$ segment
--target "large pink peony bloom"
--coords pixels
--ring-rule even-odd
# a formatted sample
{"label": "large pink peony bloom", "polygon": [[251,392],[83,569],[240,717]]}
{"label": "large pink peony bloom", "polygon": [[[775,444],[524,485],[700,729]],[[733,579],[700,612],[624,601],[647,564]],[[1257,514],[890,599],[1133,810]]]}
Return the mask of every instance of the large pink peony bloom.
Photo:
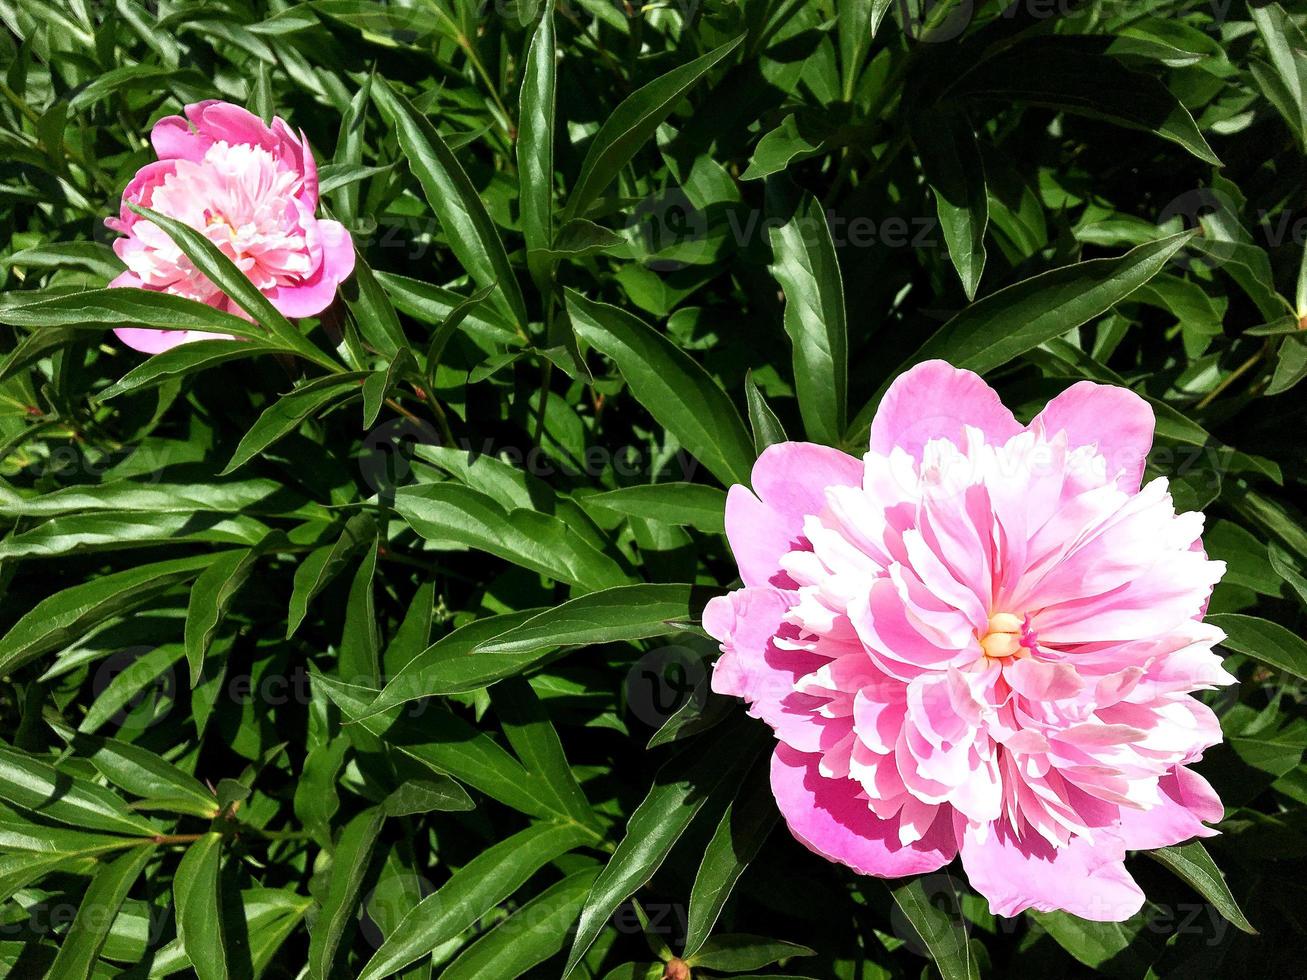
{"label": "large pink peony bloom", "polygon": [[[281,312],[292,317],[316,315],[330,304],[339,285],[354,269],[354,250],[350,235],[338,221],[316,219],[318,184],[315,162],[303,134],[296,135],[280,117],[269,126],[243,108],[214,100],[186,106],[186,117],[169,116],[157,121],[150,136],[159,160],[142,168],[124,190],[119,218],[106,218],[105,225],[127,237],[116,240],[113,249],[129,269],[109,284],[172,292],[242,316],[243,312],[194,266],[161,228],[131,211],[129,204],[143,205],[201,231],[250,278]],[[126,345],[148,353],[157,353],[182,343],[216,336],[201,332],[123,328],[115,332]]]}
{"label": "large pink peony bloom", "polygon": [[1022,427],[980,377],[936,360],[909,370],[889,388],[871,428],[870,451],[861,460],[822,446],[794,442],[768,448],[753,469],[753,489],[731,488],[725,523],[745,587],[710,602],[703,625],[723,645],[712,688],[745,699],[778,737],[771,770],[773,792],[794,836],[814,852],[867,874],[889,878],[937,869],[959,853],[970,881],[998,915],[1059,908],[1091,920],[1123,920],[1140,909],[1144,896],[1123,865],[1124,853],[1210,835],[1223,806],[1207,782],[1187,767],[1222,738],[1215,714],[1190,693],[1233,681],[1211,649],[1225,634],[1200,621],[1212,588],[1225,569],[1201,551],[1202,514],[1176,514],[1162,478],[1139,488],[1155,422],[1148,404],[1129,390],[1080,382],[1052,401],[1029,426]]}

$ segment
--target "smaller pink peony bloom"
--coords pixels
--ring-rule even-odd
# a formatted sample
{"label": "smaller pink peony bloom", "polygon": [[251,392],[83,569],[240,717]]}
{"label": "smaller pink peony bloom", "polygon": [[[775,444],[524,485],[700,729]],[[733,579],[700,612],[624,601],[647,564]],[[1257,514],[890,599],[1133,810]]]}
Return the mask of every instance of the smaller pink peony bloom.
{"label": "smaller pink peony bloom", "polygon": [[[163,291],[190,298],[243,317],[247,315],[196,268],[163,230],[129,209],[132,204],[147,207],[199,230],[242,270],[279,311],[292,318],[318,314],[332,302],[339,284],[353,272],[354,252],[351,236],[338,221],[317,219],[318,189],[316,165],[303,133],[296,135],[282,119],[275,118],[270,127],[244,108],[216,100],[187,105],[184,116],[165,117],[156,123],[150,136],[159,160],[142,168],[124,190],[119,217],[106,219],[105,226],[126,236],[114,241],[114,251],[128,268],[108,285]],[[127,346],[148,353],[158,353],[182,343],[219,336],[202,332],[124,328],[114,331]]]}
{"label": "smaller pink peony bloom", "polygon": [[736,485],[727,498],[726,529],[745,587],[709,602],[703,625],[723,646],[712,677],[715,692],[741,697],[776,733],[771,788],[793,835],[813,852],[867,875],[894,877],[936,870],[958,855],[969,879],[998,915],[1054,909],[1101,921],[1125,920],[1140,909],[1144,896],[1124,866],[1125,853],[1211,835],[1224,809],[1209,784],[1189,767],[1222,738],[1217,718],[1191,694],[1233,681],[1212,649],[1225,635],[1200,621],[1224,563],[1208,560],[1201,546],[1202,514],[1175,512],[1164,478],[1140,485],[1155,422],[1147,402],[1126,389],[1080,382],[1051,401],[1029,426],[1021,426],[980,377],[934,360],[911,369],[890,386],[871,428],[870,451],[861,459],[816,444],[786,443],[765,450],[752,470],[753,491]]}

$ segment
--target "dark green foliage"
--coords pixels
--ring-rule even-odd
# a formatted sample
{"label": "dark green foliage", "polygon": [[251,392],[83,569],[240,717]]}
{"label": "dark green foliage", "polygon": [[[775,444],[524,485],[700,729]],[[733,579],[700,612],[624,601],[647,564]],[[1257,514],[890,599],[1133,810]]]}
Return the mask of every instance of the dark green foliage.
{"label": "dark green foliage", "polygon": [[[1287,4],[1182,0],[690,0],[644,4],[594,0],[0,0],[0,349],[0,963],[9,977],[398,977],[655,979],[679,955],[697,977],[1116,976],[1285,976],[1300,973],[1307,829],[1307,536],[1302,520],[1307,451],[1307,54],[1302,14]],[[1052,912],[997,920],[956,871],[884,884],[814,857],[779,825],[766,780],[767,732],[706,689],[714,648],[697,626],[704,599],[736,580],[722,525],[724,490],[785,434],[861,451],[879,395],[902,367],[930,356],[983,372],[1024,419],[1079,378],[1127,385],[1153,402],[1160,424],[1149,473],[1169,476],[1179,505],[1208,511],[1207,549],[1230,567],[1210,606],[1239,686],[1209,695],[1228,738],[1199,765],[1228,804],[1221,836],[1129,861],[1150,900],[1132,921],[1103,925]],[[179,245],[251,315],[253,322],[172,296],[102,289],[120,268],[102,223],[150,152],[151,122],[212,97],[304,129],[319,161],[324,210],[349,227],[360,255],[356,274],[321,318],[289,322],[200,234],[174,226]],[[143,359],[107,331],[124,324],[236,334]]]}

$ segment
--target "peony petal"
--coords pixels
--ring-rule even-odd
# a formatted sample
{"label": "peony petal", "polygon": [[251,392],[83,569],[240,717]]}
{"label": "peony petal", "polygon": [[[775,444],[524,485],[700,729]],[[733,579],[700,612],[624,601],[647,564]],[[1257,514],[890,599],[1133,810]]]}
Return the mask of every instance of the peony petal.
{"label": "peony petal", "polygon": [[1107,474],[1114,478],[1121,489],[1133,493],[1140,489],[1147,454],[1152,446],[1155,424],[1154,412],[1146,400],[1126,388],[1081,380],[1050,401],[1031,423],[1031,429],[1040,427],[1051,437],[1062,431],[1067,433],[1069,448],[1094,444],[1107,461]]}
{"label": "peony petal", "polygon": [[151,132],[151,142],[159,160],[183,159],[197,161],[202,158],[209,142],[197,134],[185,118],[175,115],[162,118],[156,122]]}
{"label": "peony petal", "polygon": [[726,532],[745,584],[750,586],[771,585],[787,586],[794,584],[780,568],[780,557],[803,544],[804,517],[821,513],[825,506],[825,491],[830,486],[858,486],[862,476],[861,461],[832,448],[806,443],[785,443],[766,448],[754,465],[750,478],[757,496],[738,484],[730,489],[726,507]]}
{"label": "peony petal", "polygon": [[849,779],[827,779],[818,772],[818,755],[802,753],[780,743],[772,756],[771,786],[779,807],[796,839],[815,853],[848,866],[860,873],[882,877],[895,877],[932,871],[949,862],[958,851],[949,807],[941,807],[929,829],[921,838],[906,846],[900,843],[899,818],[885,820],[873,815],[866,799],[859,797],[861,787]]}
{"label": "peony petal", "polygon": [[1224,811],[1219,799],[1205,778],[1180,765],[1159,781],[1161,804],[1148,810],[1121,809],[1121,832],[1126,847],[1133,850],[1144,850],[1174,845],[1195,838],[1215,836],[1218,832],[1205,825],[1204,821],[1214,822],[1221,819]]}
{"label": "peony petal", "polygon": [[1092,842],[1081,836],[1059,849],[1033,833],[1018,841],[1006,822],[991,825],[984,836],[974,827],[964,829],[961,846],[962,862],[970,884],[988,900],[992,914],[1011,917],[1027,909],[1042,911],[1065,911],[1092,921],[1124,921],[1140,911],[1145,896],[1123,865],[1124,847],[1120,840],[1104,832]]}
{"label": "peony petal", "polygon": [[960,447],[964,445],[964,426],[981,429],[989,443],[1001,443],[1022,430],[1021,426],[996,393],[976,373],[958,369],[942,360],[931,360],[918,365],[898,377],[890,386],[881,401],[871,426],[870,451],[887,456],[896,447],[903,449],[920,461],[924,445],[933,439],[945,438]]}
{"label": "peony petal", "polygon": [[232,145],[241,144],[253,144],[269,150],[277,150],[280,142],[274,133],[260,118],[241,106],[219,101],[212,101],[187,107],[187,114],[195,123],[200,135],[214,142],[222,141]]}

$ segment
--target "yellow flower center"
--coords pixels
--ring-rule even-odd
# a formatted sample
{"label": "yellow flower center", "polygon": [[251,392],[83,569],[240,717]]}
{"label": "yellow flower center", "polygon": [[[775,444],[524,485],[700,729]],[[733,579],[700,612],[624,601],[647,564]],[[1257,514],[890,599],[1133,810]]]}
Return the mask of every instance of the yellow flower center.
{"label": "yellow flower center", "polygon": [[1011,613],[1002,612],[992,614],[989,619],[987,632],[980,639],[980,645],[985,656],[991,659],[1003,659],[1017,655],[1025,650],[1021,645],[1021,638],[1023,619]]}

